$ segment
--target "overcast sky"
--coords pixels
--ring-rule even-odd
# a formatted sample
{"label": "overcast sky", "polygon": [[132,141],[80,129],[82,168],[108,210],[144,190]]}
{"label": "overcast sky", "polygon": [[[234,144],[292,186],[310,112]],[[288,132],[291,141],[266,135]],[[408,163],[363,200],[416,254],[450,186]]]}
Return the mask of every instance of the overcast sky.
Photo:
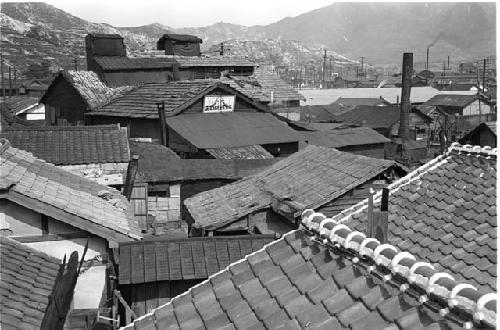
{"label": "overcast sky", "polygon": [[176,28],[181,27],[193,27],[210,25],[217,22],[222,22],[246,25],[263,25],[272,23],[288,16],[292,17],[333,3],[333,0],[79,0],[46,0],[45,2],[81,18],[98,23],[106,23],[116,26],[139,26],[156,22]]}

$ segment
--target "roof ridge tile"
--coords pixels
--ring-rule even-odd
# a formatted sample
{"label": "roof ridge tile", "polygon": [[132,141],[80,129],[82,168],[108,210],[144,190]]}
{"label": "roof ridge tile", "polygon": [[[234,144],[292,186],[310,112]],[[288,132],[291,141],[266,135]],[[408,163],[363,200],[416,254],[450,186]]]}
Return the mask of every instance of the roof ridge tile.
{"label": "roof ridge tile", "polygon": [[[483,322],[496,328],[496,307],[492,307],[492,303],[487,306],[489,302],[496,301],[496,293],[483,293],[479,291],[471,284],[456,281],[449,273],[436,271],[431,263],[417,261],[412,254],[405,251],[401,251],[396,247],[390,244],[381,244],[378,240],[365,237],[363,233],[351,229],[338,221],[328,219],[322,214],[309,209],[302,213],[301,226],[319,243],[325,245],[332,245],[353,253],[353,261],[362,259],[374,264],[370,269],[375,270],[377,267],[398,275],[405,283],[401,287],[405,289],[411,286],[424,294],[419,297],[420,303],[425,303],[432,297],[445,303],[447,310],[460,310],[461,314],[467,317],[466,324],[479,323]],[[349,244],[351,238],[358,236],[364,239],[358,244]],[[446,286],[436,283],[445,278],[448,282]],[[330,229],[326,228],[332,221],[338,224]],[[390,280],[391,274],[383,276],[385,281]]]}

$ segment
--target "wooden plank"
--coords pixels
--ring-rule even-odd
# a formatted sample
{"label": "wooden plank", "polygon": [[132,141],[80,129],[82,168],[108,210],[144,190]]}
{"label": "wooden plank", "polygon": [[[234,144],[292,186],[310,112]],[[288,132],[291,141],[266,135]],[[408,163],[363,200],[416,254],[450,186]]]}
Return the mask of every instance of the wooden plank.
{"label": "wooden plank", "polygon": [[228,243],[219,241],[215,241],[215,249],[218,262],[219,266],[220,269],[224,269],[228,266],[230,262],[230,258],[227,244]]}
{"label": "wooden plank", "polygon": [[131,245],[131,283],[135,284],[136,283],[144,283],[144,253],[142,245]]}
{"label": "wooden plank", "polygon": [[139,283],[141,284],[136,284],[132,286],[132,295],[131,293],[132,298],[131,309],[133,310],[137,317],[139,317],[145,314],[146,309],[145,302],[145,287],[144,283]]}
{"label": "wooden plank", "polygon": [[119,258],[119,283],[122,284],[130,284],[131,282],[131,256],[130,245],[122,245],[124,246],[120,246],[119,253],[120,251]]}
{"label": "wooden plank", "polygon": [[193,260],[193,256],[190,242],[184,242],[179,244],[181,263],[182,275],[182,279],[194,279],[195,277]]}
{"label": "wooden plank", "polygon": [[144,266],[145,282],[152,282],[157,280],[156,267],[156,257],[155,244],[153,243],[148,243],[150,244],[145,244],[143,245],[144,249]]}
{"label": "wooden plank", "polygon": [[169,270],[170,280],[178,280],[182,279],[182,274],[180,256],[179,244],[177,243],[168,243],[168,252]]}
{"label": "wooden plank", "polygon": [[221,269],[219,265],[215,248],[215,241],[205,241],[204,243],[203,241],[204,256],[204,260],[206,267],[208,277],[209,276],[217,272]]}
{"label": "wooden plank", "polygon": [[241,252],[238,241],[236,240],[231,240],[227,241],[227,251],[228,249],[230,263],[236,262],[242,258]]}
{"label": "wooden plank", "polygon": [[207,278],[208,276],[206,267],[205,263],[204,254],[203,243],[200,241],[193,241],[191,244],[192,254],[194,269],[195,278]]}
{"label": "wooden plank", "polygon": [[156,272],[157,280],[159,281],[170,280],[169,268],[168,251],[167,247],[168,245],[164,242],[158,242],[155,244],[156,264]]}

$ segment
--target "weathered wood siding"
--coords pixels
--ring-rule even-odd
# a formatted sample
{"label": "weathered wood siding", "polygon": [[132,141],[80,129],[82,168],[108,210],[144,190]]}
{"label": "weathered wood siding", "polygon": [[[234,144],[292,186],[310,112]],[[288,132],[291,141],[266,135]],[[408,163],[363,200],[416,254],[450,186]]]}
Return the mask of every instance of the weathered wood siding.
{"label": "weathered wood siding", "polygon": [[87,110],[87,105],[81,97],[72,86],[70,86],[65,80],[59,79],[52,87],[50,92],[47,96],[45,102],[45,113],[46,125],[69,125],[84,124],[84,114]]}
{"label": "weathered wood siding", "polygon": [[466,116],[471,115],[487,114],[491,113],[491,109],[490,105],[487,104],[478,100],[477,100],[472,103],[463,109],[462,115]]}

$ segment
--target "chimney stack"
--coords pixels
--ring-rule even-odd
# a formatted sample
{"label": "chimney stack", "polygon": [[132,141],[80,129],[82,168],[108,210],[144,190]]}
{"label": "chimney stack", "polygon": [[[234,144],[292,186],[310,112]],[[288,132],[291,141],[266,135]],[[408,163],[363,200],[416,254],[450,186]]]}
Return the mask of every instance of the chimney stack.
{"label": "chimney stack", "polygon": [[413,67],[413,53],[403,53],[403,62],[402,85],[401,100],[400,121],[398,134],[402,141],[403,145],[409,134],[409,115],[411,106],[410,99],[412,77]]}

